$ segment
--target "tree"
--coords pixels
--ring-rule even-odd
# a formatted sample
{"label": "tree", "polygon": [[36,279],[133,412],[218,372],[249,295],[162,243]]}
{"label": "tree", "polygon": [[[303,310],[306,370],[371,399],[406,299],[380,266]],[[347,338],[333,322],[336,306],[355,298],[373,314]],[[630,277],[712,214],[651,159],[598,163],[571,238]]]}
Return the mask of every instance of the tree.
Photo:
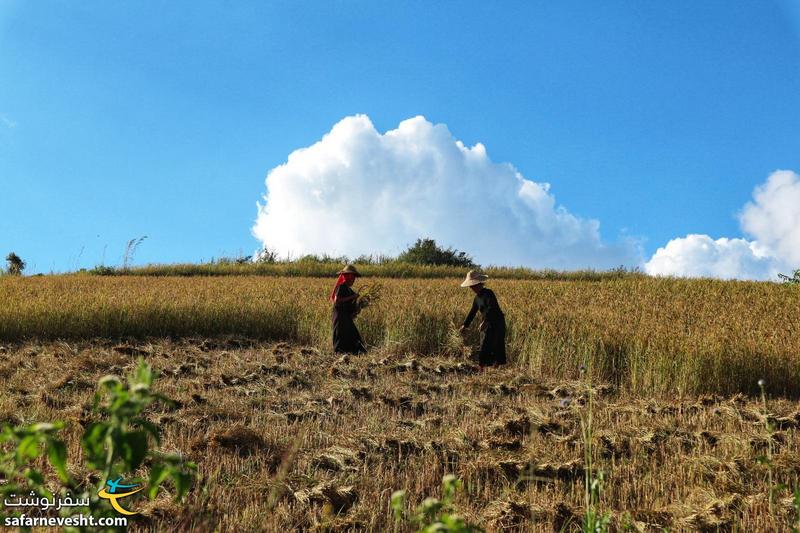
{"label": "tree", "polygon": [[800,284],[800,268],[794,271],[792,276],[785,275],[779,273],[778,276],[784,283]]}
{"label": "tree", "polygon": [[21,275],[25,268],[26,264],[16,253],[12,252],[7,255],[6,259],[7,265],[7,273],[11,275]]}
{"label": "tree", "polygon": [[398,261],[417,264],[438,265],[445,265],[471,268],[476,266],[471,257],[462,251],[455,250],[451,248],[442,248],[432,239],[427,238],[423,239],[417,239],[416,243],[398,256]]}

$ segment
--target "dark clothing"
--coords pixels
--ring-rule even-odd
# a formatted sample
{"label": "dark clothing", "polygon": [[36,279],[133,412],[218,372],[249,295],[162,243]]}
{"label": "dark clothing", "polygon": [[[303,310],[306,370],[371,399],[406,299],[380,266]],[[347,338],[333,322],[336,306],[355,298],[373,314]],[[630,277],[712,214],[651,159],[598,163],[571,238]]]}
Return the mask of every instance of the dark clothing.
{"label": "dark clothing", "polygon": [[505,340],[506,327],[504,316],[494,293],[489,289],[484,287],[475,297],[470,311],[464,322],[464,327],[469,327],[477,312],[481,311],[484,326],[481,331],[479,363],[483,366],[506,363]]}
{"label": "dark clothing", "polygon": [[[352,300],[345,302],[335,303],[333,307],[332,317],[333,327],[333,343],[334,351],[338,353],[364,353],[366,349],[359,333],[354,323],[353,318],[356,308],[356,300]],[[352,289],[345,285],[339,285],[336,290],[336,298],[343,298],[352,296],[356,293]]]}

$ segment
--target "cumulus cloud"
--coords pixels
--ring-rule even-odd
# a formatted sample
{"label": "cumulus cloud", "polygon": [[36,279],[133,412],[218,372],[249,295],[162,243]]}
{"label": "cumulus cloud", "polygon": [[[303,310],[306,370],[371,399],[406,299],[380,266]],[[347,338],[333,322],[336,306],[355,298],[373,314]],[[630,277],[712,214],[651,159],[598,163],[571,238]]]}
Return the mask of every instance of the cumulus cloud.
{"label": "cumulus cloud", "polygon": [[739,216],[741,228],[750,239],[738,238],[722,238],[715,240],[706,235],[690,235],[672,240],[664,247],[659,249],[645,265],[646,272],[654,275],[697,276],[708,277],[765,280],[776,279],[778,272],[787,272],[800,267],[800,176],[794,172],[782,170],[771,174],[764,184],[757,186],[753,193],[753,200],[745,205]]}
{"label": "cumulus cloud", "polygon": [[671,275],[685,277],[712,277],[726,279],[740,278],[745,279],[768,279],[776,275],[774,259],[759,249],[757,243],[738,238],[734,239],[722,238],[715,240],[706,235],[691,234],[683,238],[672,239],[664,248],[659,248],[650,260],[646,264],[646,272],[656,275]]}
{"label": "cumulus cloud", "polygon": [[800,267],[800,175],[790,171],[778,171],[770,175],[766,183],[757,187],[753,194],[754,201],[747,203],[741,214],[740,219],[743,230],[754,237],[759,244],[767,249],[778,260]]}
{"label": "cumulus cloud", "polygon": [[252,233],[262,244],[282,254],[300,255],[310,253],[353,256],[382,253],[395,254],[420,237],[431,237],[441,244],[467,251],[481,264],[524,265],[540,268],[574,269],[587,268],[605,269],[623,265],[633,266],[641,263],[639,246],[629,239],[610,244],[601,240],[598,221],[578,217],[556,203],[549,184],[528,180],[510,164],[492,163],[482,143],[467,147],[442,124],[433,124],[420,116],[402,121],[396,129],[380,134],[366,115],[356,115],[341,120],[319,142],[291,153],[286,162],[267,173],[264,203],[258,205],[258,214]]}

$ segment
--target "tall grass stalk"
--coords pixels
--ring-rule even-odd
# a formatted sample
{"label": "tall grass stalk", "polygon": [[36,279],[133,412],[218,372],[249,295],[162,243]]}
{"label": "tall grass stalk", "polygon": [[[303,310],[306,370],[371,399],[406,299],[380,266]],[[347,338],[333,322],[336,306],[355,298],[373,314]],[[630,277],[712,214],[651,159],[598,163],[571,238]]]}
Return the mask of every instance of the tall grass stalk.
{"label": "tall grass stalk", "polygon": [[583,528],[585,532],[598,533],[607,531],[611,515],[600,513],[599,504],[604,478],[604,473],[598,470],[595,474],[593,445],[594,431],[594,421],[593,417],[594,403],[594,391],[592,379],[592,358],[588,353],[580,370],[586,392],[586,408],[581,414],[581,433],[584,452],[584,499],[585,511]]}
{"label": "tall grass stalk", "polygon": [[766,464],[768,471],[768,501],[770,514],[774,513],[774,494],[776,487],[773,481],[773,437],[774,429],[770,423],[766,392],[766,384],[764,379],[759,379],[758,384],[760,389],[762,406],[762,412],[767,438],[767,455],[761,460]]}

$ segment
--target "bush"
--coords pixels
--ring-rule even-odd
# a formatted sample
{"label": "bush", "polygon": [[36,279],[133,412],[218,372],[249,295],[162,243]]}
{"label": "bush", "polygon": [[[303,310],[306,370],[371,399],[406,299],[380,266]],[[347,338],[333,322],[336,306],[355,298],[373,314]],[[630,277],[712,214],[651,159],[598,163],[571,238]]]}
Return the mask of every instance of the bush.
{"label": "bush", "polygon": [[446,249],[439,247],[433,239],[425,238],[427,239],[418,239],[415,244],[399,255],[397,259],[400,262],[430,265],[444,265],[469,268],[472,268],[477,266],[466,252],[455,250],[451,248]]}
{"label": "bush", "polygon": [[16,253],[12,252],[7,255],[6,259],[7,265],[7,273],[10,275],[21,275],[25,268],[26,264]]}
{"label": "bush", "polygon": [[109,266],[102,265],[98,265],[88,271],[89,274],[96,275],[106,275],[104,276],[116,275],[119,273],[116,268]]}

